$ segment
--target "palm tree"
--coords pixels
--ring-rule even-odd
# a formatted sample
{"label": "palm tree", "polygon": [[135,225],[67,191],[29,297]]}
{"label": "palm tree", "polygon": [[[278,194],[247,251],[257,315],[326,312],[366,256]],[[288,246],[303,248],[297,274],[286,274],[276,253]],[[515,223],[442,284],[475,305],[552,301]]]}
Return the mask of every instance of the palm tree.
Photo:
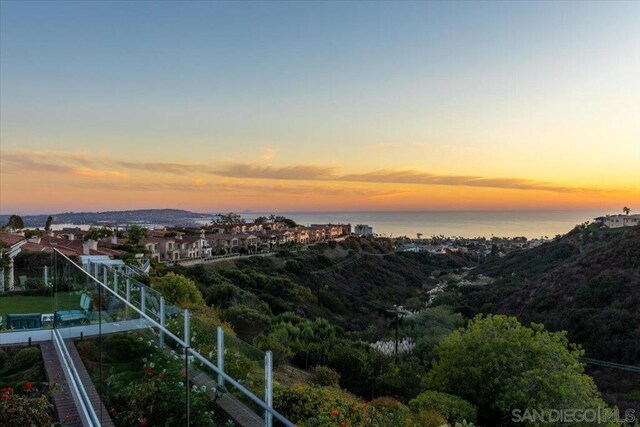
{"label": "palm tree", "polygon": [[623,213],[625,213],[626,215],[630,215],[629,214],[631,210],[630,208],[625,206],[624,208],[623,206]]}

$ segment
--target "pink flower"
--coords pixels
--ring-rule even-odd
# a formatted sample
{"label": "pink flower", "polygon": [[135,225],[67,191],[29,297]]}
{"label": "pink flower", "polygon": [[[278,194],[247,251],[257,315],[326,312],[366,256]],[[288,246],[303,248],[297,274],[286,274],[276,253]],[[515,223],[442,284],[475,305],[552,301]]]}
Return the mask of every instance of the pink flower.
{"label": "pink flower", "polygon": [[152,375],[154,372],[154,368],[152,367],[148,367],[147,369],[146,367],[146,371],[147,375]]}
{"label": "pink flower", "polygon": [[138,427],[149,427],[149,421],[146,417],[139,419]]}

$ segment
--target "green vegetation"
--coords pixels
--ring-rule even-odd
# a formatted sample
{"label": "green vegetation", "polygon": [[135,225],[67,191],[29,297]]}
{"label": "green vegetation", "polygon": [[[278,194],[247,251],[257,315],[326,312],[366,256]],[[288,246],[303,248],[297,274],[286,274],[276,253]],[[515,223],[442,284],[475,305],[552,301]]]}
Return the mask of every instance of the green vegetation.
{"label": "green vegetation", "polygon": [[84,236],[84,241],[92,240],[96,241],[113,235],[113,231],[110,227],[103,226],[99,228],[91,227],[89,231]]}
{"label": "green vegetation", "polygon": [[141,240],[147,237],[147,229],[136,225],[132,225],[127,231],[128,243],[133,246],[137,246]]}
{"label": "green vegetation", "polygon": [[[426,253],[393,253],[395,242],[388,239],[349,238],[341,242],[314,245],[304,251],[187,267],[156,268],[150,282],[170,300],[184,307],[193,307],[194,348],[215,359],[215,325],[223,324],[226,330],[260,349],[273,351],[277,377],[283,380],[276,386],[275,407],[301,426],[411,426],[469,425],[477,421],[482,425],[511,425],[512,409],[604,408],[606,404],[579,359],[585,350],[568,342],[583,343],[588,354],[632,363],[640,352],[638,332],[640,241],[637,231],[617,235],[590,231],[588,227],[578,227],[565,236],[534,249],[491,258],[472,271],[464,270],[478,260],[456,255],[436,256]],[[225,362],[228,372],[256,392],[263,389],[262,353],[230,336]],[[181,321],[173,318],[168,326],[180,337]],[[395,306],[402,306],[412,312],[395,318]],[[492,284],[474,285],[481,275],[491,277]],[[500,312],[518,314],[519,318],[492,314]],[[400,353],[395,355],[396,325]],[[637,385],[626,396],[633,399]],[[441,293],[426,293],[437,286]]]}
{"label": "green vegetation", "polygon": [[467,401],[457,396],[434,391],[425,391],[409,402],[410,408],[416,412],[425,411],[434,411],[442,415],[452,424],[465,421],[472,422],[476,422],[477,418],[477,408]]}
{"label": "green vegetation", "polygon": [[80,298],[79,294],[72,292],[57,292],[55,300],[52,296],[43,295],[22,295],[0,296],[0,315],[4,316],[13,313],[17,314],[26,313],[52,313],[57,310],[65,310],[78,308]]}
{"label": "green vegetation", "polygon": [[34,346],[8,352],[0,348],[0,426],[13,427],[54,425],[54,419],[53,406],[50,400],[51,388],[46,382],[41,352],[39,348]]}
{"label": "green vegetation", "polygon": [[23,348],[16,352],[10,353],[0,348],[0,388],[10,387],[17,390],[22,389],[25,384],[39,384],[46,381],[40,348],[34,347]]}
{"label": "green vegetation", "polygon": [[21,216],[15,214],[10,216],[8,221],[5,227],[15,230],[19,230],[24,228],[24,222]]}
{"label": "green vegetation", "polygon": [[466,309],[465,314],[492,313],[516,314],[523,323],[535,322],[542,323],[552,331],[566,330],[570,341],[579,343],[586,349],[586,356],[621,363],[632,364],[637,363],[640,352],[640,309],[640,228],[613,229],[623,231],[612,233],[592,230],[590,226],[585,228],[578,227],[560,239],[531,250],[513,254],[479,267],[475,271],[495,278],[495,282],[489,287],[469,287],[462,290],[463,296],[461,303]]}
{"label": "green vegetation", "polygon": [[[185,379],[184,361],[178,357],[174,357],[168,352],[161,351],[155,347],[155,338],[152,334],[134,333],[107,335],[101,345],[95,340],[77,342],[78,351],[95,384],[101,385],[100,390],[103,400],[117,426],[146,425],[186,425],[186,387],[191,388],[190,399],[190,426],[217,426],[213,403],[216,391],[201,387],[194,387]],[[97,369],[100,364],[103,369]]]}
{"label": "green vegetation", "polygon": [[496,424],[509,417],[513,409],[541,410],[550,408],[585,409],[606,407],[591,377],[584,374],[584,365],[577,360],[584,352],[576,346],[569,344],[564,332],[552,333],[545,331],[542,325],[534,324],[529,328],[524,327],[513,317],[495,315],[486,317],[478,316],[463,330],[458,330],[447,336],[437,348],[437,357],[426,379],[427,385],[433,389],[462,397],[482,409],[479,416],[482,424]]}
{"label": "green vegetation", "polygon": [[203,305],[203,299],[196,285],[193,281],[181,276],[170,272],[164,276],[153,281],[153,288],[162,294],[169,303],[177,305],[181,307],[191,307]]}

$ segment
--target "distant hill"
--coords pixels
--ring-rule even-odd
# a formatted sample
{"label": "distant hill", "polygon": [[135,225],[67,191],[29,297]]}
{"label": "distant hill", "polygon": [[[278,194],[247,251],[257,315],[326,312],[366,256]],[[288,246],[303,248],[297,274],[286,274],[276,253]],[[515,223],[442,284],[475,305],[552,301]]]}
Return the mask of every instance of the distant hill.
{"label": "distant hill", "polygon": [[[98,212],[68,212],[52,214],[54,219],[53,224],[80,224],[97,225],[112,224],[119,225],[142,224],[175,225],[188,225],[193,223],[196,219],[205,219],[211,217],[211,214],[198,213],[177,209],[142,209],[140,210],[110,211]],[[26,227],[38,227],[43,228],[49,214],[43,214],[39,215],[26,215],[22,216],[24,222]],[[0,225],[6,224],[11,215],[0,215]]]}
{"label": "distant hill", "polygon": [[472,312],[492,312],[516,315],[521,321],[542,323],[548,328],[554,330],[567,330],[570,341],[580,343],[590,357],[623,363],[640,365],[640,228],[609,230],[601,230],[591,227],[587,229],[577,228],[563,237],[534,249],[514,253],[481,266],[474,270],[474,274],[483,274],[495,278],[494,283],[488,286],[467,288],[463,299]]}

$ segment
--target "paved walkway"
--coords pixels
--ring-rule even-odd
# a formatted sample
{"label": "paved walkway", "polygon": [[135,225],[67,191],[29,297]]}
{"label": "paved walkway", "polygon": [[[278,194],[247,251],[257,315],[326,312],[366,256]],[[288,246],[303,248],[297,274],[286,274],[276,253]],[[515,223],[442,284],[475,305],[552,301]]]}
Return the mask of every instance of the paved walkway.
{"label": "paved walkway", "polygon": [[56,414],[59,420],[64,423],[64,427],[82,427],[82,423],[74,400],[70,390],[69,385],[65,377],[60,360],[53,344],[50,340],[40,344],[47,381],[51,384],[56,384],[57,388],[52,397],[55,407]]}
{"label": "paved walkway", "polygon": [[84,365],[73,341],[74,340],[65,340],[65,344],[74,365],[77,371],[83,386],[92,404],[93,409],[99,418],[103,427],[115,427],[115,425],[111,419],[97,391],[89,374]]}

